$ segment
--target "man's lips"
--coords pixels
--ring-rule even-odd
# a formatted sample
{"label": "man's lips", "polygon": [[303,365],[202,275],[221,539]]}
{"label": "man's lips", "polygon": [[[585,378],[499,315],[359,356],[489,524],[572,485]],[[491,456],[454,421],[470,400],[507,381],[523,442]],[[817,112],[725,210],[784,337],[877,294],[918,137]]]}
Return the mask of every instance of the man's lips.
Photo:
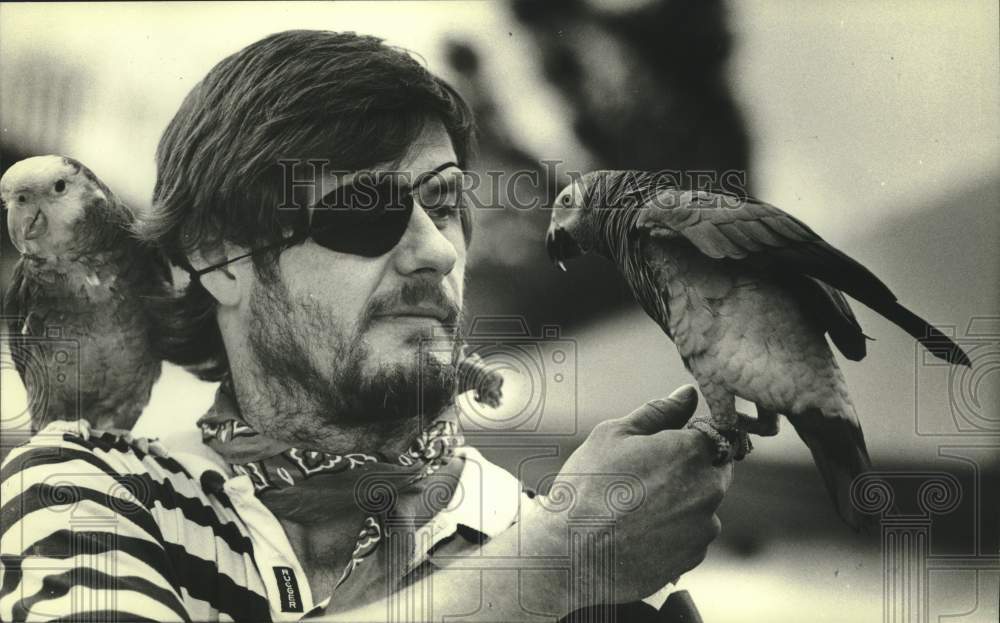
{"label": "man's lips", "polygon": [[443,324],[447,323],[451,320],[453,315],[448,311],[444,309],[435,307],[400,307],[378,314],[373,318],[380,319],[394,319],[423,318],[437,320]]}

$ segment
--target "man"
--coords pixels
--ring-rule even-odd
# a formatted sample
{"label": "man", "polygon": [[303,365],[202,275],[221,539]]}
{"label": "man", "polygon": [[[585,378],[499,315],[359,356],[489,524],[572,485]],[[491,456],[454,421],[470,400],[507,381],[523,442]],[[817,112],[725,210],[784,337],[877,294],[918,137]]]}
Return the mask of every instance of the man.
{"label": "man", "polygon": [[[731,468],[711,467],[711,444],[694,430],[678,430],[693,412],[697,396],[690,387],[598,426],[563,466],[550,498],[522,493],[516,479],[461,443],[453,401],[461,346],[455,327],[462,307],[466,251],[472,232],[471,213],[460,204],[457,180],[469,158],[473,120],[459,95],[403,52],[354,33],[291,31],[268,37],[221,61],[188,96],[161,139],[153,209],[143,233],[193,276],[181,297],[155,303],[164,355],[205,379],[222,382],[214,405],[200,421],[203,442],[160,444],[94,431],[79,423],[56,423],[10,454],[3,468],[1,619],[296,620],[310,613],[348,620],[419,620],[484,608],[493,620],[535,620],[540,610],[556,617],[605,601],[630,602],[647,596],[699,563],[720,528],[715,512],[731,479]],[[575,559],[568,543],[574,517],[607,516],[615,523]],[[607,481],[598,474],[624,474],[633,484],[636,504],[626,509],[606,505]],[[572,492],[572,509],[556,499],[555,491]],[[430,336],[449,347],[424,349]]]}

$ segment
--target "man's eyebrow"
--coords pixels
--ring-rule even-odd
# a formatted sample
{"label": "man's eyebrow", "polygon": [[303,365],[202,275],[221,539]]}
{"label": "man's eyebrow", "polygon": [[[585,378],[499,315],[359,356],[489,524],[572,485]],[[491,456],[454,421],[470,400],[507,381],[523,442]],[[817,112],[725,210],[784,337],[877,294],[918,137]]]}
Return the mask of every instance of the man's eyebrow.
{"label": "man's eyebrow", "polygon": [[432,180],[442,178],[441,173],[450,168],[456,168],[461,169],[457,163],[451,161],[447,161],[428,171],[420,174],[416,177],[415,182],[411,188],[412,192],[418,190],[423,184]]}

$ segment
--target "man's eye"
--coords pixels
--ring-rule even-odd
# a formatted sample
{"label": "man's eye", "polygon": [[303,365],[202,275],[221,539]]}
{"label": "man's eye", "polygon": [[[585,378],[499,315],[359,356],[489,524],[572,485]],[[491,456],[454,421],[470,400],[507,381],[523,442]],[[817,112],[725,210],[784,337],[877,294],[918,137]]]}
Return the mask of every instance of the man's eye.
{"label": "man's eye", "polygon": [[462,208],[462,195],[456,188],[439,188],[430,189],[421,189],[419,200],[420,204],[429,215],[437,222],[444,222],[458,215]]}
{"label": "man's eye", "polygon": [[445,224],[450,220],[458,217],[462,209],[462,203],[459,197],[453,201],[440,203],[439,205],[425,206],[425,210],[432,219],[439,224]]}

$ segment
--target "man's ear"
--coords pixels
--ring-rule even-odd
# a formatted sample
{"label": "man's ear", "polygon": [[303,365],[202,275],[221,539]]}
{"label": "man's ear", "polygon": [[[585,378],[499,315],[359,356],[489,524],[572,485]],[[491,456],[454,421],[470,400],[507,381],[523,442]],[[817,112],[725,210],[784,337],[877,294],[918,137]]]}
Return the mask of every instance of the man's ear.
{"label": "man's ear", "polygon": [[[223,307],[238,305],[242,297],[243,288],[247,285],[241,283],[241,279],[247,278],[243,270],[233,270],[233,265],[225,265],[201,275],[199,279],[202,285],[218,302]],[[227,260],[227,252],[231,258],[245,253],[238,247],[227,245],[220,245],[215,247],[207,248],[192,252],[189,256],[189,261],[195,270],[200,270],[223,263]]]}

